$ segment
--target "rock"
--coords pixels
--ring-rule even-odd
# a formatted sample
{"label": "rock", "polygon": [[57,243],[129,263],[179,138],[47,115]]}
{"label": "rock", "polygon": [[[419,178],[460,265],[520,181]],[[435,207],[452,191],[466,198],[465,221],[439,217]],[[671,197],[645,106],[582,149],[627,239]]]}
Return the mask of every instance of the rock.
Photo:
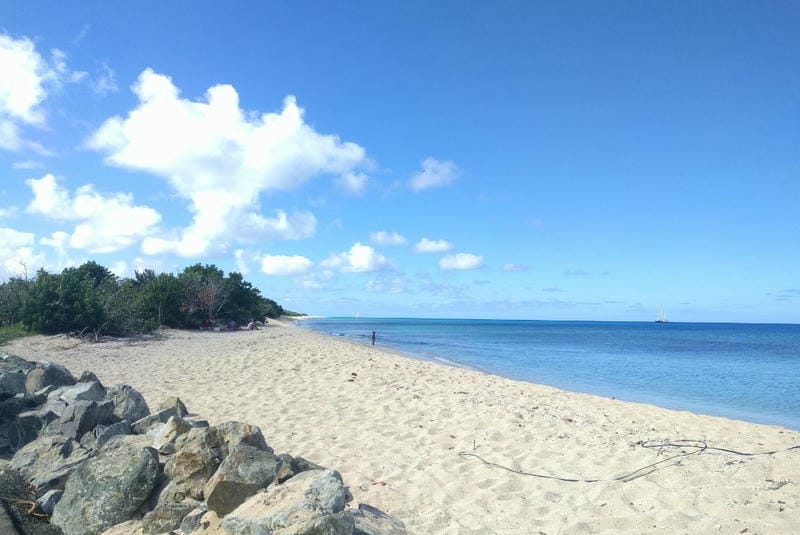
{"label": "rock", "polygon": [[99,449],[110,439],[115,436],[132,434],[132,430],[127,420],[123,420],[109,425],[99,425],[93,432],[96,438],[94,445],[94,449]]}
{"label": "rock", "polygon": [[316,464],[301,457],[294,457],[291,462],[292,471],[296,474],[307,471],[312,470],[325,470],[326,468]]}
{"label": "rock", "polygon": [[150,410],[146,402],[141,394],[129,385],[121,384],[116,384],[108,389],[106,397],[114,403],[114,416],[120,420],[127,420],[132,423],[145,417],[150,414]]}
{"label": "rock", "polygon": [[198,507],[202,503],[194,500],[185,500],[181,502],[160,504],[152,511],[146,514],[142,519],[141,524],[144,534],[160,534],[169,532],[176,529],[182,525],[182,521],[184,517]]}
{"label": "rock", "polygon": [[72,404],[78,401],[93,401],[100,402],[105,400],[106,396],[106,389],[98,382],[88,382],[84,383],[78,383],[72,386],[66,386],[58,388],[48,394],[48,399],[58,399],[62,400],[68,404]]}
{"label": "rock", "polygon": [[6,400],[12,398],[18,394],[26,394],[26,389],[25,385],[26,375],[21,371],[2,371],[0,374],[0,401]]}
{"label": "rock", "polygon": [[105,531],[103,531],[101,535],[143,535],[143,530],[141,526],[141,520],[134,519],[113,526]]}
{"label": "rock", "polygon": [[375,507],[365,504],[359,504],[358,508],[353,511],[353,515],[355,523],[353,535],[407,535],[407,531],[404,524],[400,521],[384,513]]}
{"label": "rock", "polygon": [[100,380],[97,377],[93,372],[89,371],[83,371],[77,380],[78,383],[82,383],[95,382],[101,384]]}
{"label": "rock", "polygon": [[17,469],[24,478],[36,488],[37,494],[52,489],[59,489],[63,488],[68,475],[78,466],[89,459],[90,455],[88,451],[80,447],[76,441],[70,438],[58,435],[42,435],[16,452],[10,463],[11,467]]}
{"label": "rock", "polygon": [[31,410],[41,404],[43,400],[42,396],[20,394],[0,402],[0,454],[10,454],[36,438],[43,426],[56,417],[54,414]]}
{"label": "rock", "polygon": [[251,497],[223,519],[222,525],[228,534],[245,535],[268,534],[274,532],[301,535],[323,534],[332,535],[351,535],[354,528],[354,519],[352,513],[344,510],[345,498],[345,491],[340,474],[330,470],[310,470],[297,475],[284,483],[273,486]]}
{"label": "rock", "polygon": [[63,490],[57,489],[53,489],[48,491],[38,499],[36,501],[39,511],[47,515],[52,515],[55,506],[61,498],[63,494]]}
{"label": "rock", "polygon": [[18,371],[26,374],[31,370],[36,367],[36,363],[26,360],[16,356],[5,354],[0,354],[0,373],[10,371]]}
{"label": "rock", "polygon": [[49,411],[35,410],[37,411],[27,411],[18,415],[13,426],[13,436],[9,433],[9,439],[15,447],[15,450],[36,439],[42,429],[46,427],[49,423],[56,419],[57,415]]}
{"label": "rock", "polygon": [[112,423],[113,417],[113,403],[109,401],[98,402],[81,400],[67,406],[60,417],[47,425],[44,432],[48,434],[59,433],[72,438],[79,439],[83,434],[92,430],[99,425],[107,425]]}
{"label": "rock", "polygon": [[38,391],[47,386],[70,386],[76,383],[75,379],[65,367],[57,364],[47,362],[38,364],[36,368],[32,369],[28,372],[25,385],[27,392],[31,393]]}
{"label": "rock", "polygon": [[201,503],[186,515],[185,515],[180,524],[179,529],[186,534],[190,534],[200,527],[202,518],[208,511],[207,505],[201,502]]}
{"label": "rock", "polygon": [[[178,416],[171,416],[164,425],[156,434],[153,441],[153,447],[161,453],[175,453],[174,443],[179,436],[189,431],[192,427],[190,424]],[[174,446],[171,448],[166,448],[166,446]]]}
{"label": "rock", "polygon": [[241,444],[252,446],[263,451],[274,453],[273,449],[268,446],[260,429],[256,426],[244,423],[233,421],[229,421],[213,427],[216,432],[224,443],[229,449]]}
{"label": "rock", "polygon": [[186,433],[179,436],[175,443],[176,451],[165,463],[164,472],[170,479],[170,484],[162,492],[158,502],[177,502],[189,497],[202,501],[202,490],[205,483],[215,472],[228,452],[227,447],[213,428],[192,428]]}
{"label": "rock", "polygon": [[172,396],[166,399],[158,406],[157,411],[167,410],[174,408],[178,416],[182,417],[187,415],[188,411],[184,403],[177,397]]}
{"label": "rock", "polygon": [[207,482],[203,490],[203,495],[209,509],[215,511],[218,515],[223,516],[231,512],[257,491],[266,488],[290,470],[289,466],[281,459],[273,454],[244,444],[240,444],[232,449],[217,470]]}
{"label": "rock", "polygon": [[129,437],[119,436],[110,440],[96,457],[80,465],[69,477],[62,498],[56,506],[50,522],[61,528],[65,535],[95,535],[116,524],[129,520],[139,507],[148,497],[156,484],[159,474],[158,453],[148,446],[143,448],[134,441],[125,441]]}
{"label": "rock", "polygon": [[136,434],[145,434],[152,430],[153,427],[160,423],[166,423],[171,417],[179,417],[181,416],[179,407],[173,406],[158,411],[132,423],[132,428]]}

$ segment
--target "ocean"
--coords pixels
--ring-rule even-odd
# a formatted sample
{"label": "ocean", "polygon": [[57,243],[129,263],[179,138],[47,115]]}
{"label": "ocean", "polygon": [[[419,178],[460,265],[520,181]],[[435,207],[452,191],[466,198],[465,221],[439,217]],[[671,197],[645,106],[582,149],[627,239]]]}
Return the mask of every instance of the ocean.
{"label": "ocean", "polygon": [[316,331],[369,344],[372,331],[376,332],[378,346],[392,349],[417,358],[475,369],[509,378],[630,401],[649,403],[663,407],[786,427],[800,431],[800,325],[758,324],[674,323],[436,319],[386,318],[322,318],[302,321],[301,325]]}

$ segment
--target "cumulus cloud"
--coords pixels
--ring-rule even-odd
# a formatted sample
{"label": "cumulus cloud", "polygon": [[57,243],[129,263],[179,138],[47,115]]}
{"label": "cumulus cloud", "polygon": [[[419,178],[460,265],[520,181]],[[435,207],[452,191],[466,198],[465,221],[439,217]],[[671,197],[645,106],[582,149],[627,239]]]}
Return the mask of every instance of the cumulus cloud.
{"label": "cumulus cloud", "polygon": [[414,245],[414,251],[418,253],[438,253],[450,251],[454,246],[453,244],[443,239],[437,240],[431,240],[425,237],[424,237]]}
{"label": "cumulus cloud", "polygon": [[444,270],[468,270],[477,269],[483,266],[484,257],[483,256],[467,253],[458,253],[456,254],[443,257],[439,262],[440,268]]}
{"label": "cumulus cloud", "polygon": [[406,294],[411,292],[406,278],[402,276],[391,276],[393,277],[376,278],[367,282],[366,286],[366,290],[377,293],[398,294]]}
{"label": "cumulus cloud", "polygon": [[0,227],[0,277],[4,278],[12,276],[16,276],[24,274],[25,268],[30,273],[43,264],[45,258],[42,254],[34,252],[35,236],[33,233],[24,232],[6,227]]}
{"label": "cumulus cloud", "polygon": [[297,275],[307,273],[314,263],[311,260],[302,256],[266,255],[262,257],[262,272],[268,275]]}
{"label": "cumulus cloud", "polygon": [[[368,164],[365,149],[354,143],[341,141],[337,136],[320,134],[304,122],[303,111],[292,96],[285,98],[281,111],[256,115],[240,109],[238,92],[230,85],[217,85],[208,89],[204,99],[196,101],[180,97],[180,91],[168,77],[146,68],[132,88],[139,100],[139,104],[124,117],[116,116],[109,119],[89,139],[88,146],[105,154],[108,165],[152,173],[166,180],[179,195],[188,201],[193,217],[191,225],[181,231],[179,236],[162,238],[150,249],[171,250],[185,256],[200,256],[225,243],[228,236],[250,233],[252,239],[276,236],[276,226],[259,214],[259,197],[263,192],[294,189],[317,175],[330,174],[339,176],[340,184],[352,191],[361,189],[367,177],[359,174],[359,168]],[[312,215],[304,211],[294,217],[279,214],[282,237],[304,237],[313,232]]]}
{"label": "cumulus cloud", "polygon": [[70,71],[67,66],[65,53],[57,49],[51,50],[50,58],[46,59],[37,51],[34,43],[26,37],[16,39],[6,34],[0,34],[0,114],[0,149],[15,151],[29,149],[43,155],[50,155],[48,151],[38,143],[27,139],[20,133],[23,127],[45,128],[46,124],[46,115],[42,105],[51,90],[58,88],[63,82],[77,82],[84,78],[86,73]]}
{"label": "cumulus cloud", "polygon": [[450,161],[440,161],[429,157],[421,162],[421,170],[409,180],[409,187],[416,192],[431,188],[443,186],[451,183],[457,176],[458,170],[454,162]]}
{"label": "cumulus cloud", "polygon": [[106,253],[118,251],[133,244],[152,232],[160,221],[160,214],[150,207],[134,205],[132,194],[118,193],[106,197],[95,191],[93,185],[85,185],[76,189],[74,195],[60,185],[52,174],[48,174],[39,179],[30,179],[26,181],[33,192],[34,198],[27,208],[28,212],[41,214],[56,220],[78,222],[70,235],[62,231],[57,231],[48,239],[44,238],[41,242],[61,249],[68,244],[71,248],[83,249],[93,253]]}
{"label": "cumulus cloud", "polygon": [[408,242],[406,238],[396,232],[377,231],[371,233],[370,238],[371,241],[379,245],[402,245]]}
{"label": "cumulus cloud", "polygon": [[508,272],[523,272],[528,270],[529,266],[519,264],[511,263],[507,263],[502,266],[503,271]]}
{"label": "cumulus cloud", "polygon": [[357,242],[347,251],[337,254],[332,255],[321,263],[323,267],[344,272],[373,272],[388,269],[392,266],[390,262],[386,257],[376,252],[372,247]]}

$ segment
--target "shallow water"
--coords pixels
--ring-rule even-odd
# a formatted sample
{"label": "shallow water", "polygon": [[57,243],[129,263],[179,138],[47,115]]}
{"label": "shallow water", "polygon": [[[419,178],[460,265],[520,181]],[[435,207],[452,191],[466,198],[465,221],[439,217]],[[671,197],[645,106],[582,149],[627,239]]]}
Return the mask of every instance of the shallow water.
{"label": "shallow water", "polygon": [[397,350],[416,357],[469,367],[511,378],[631,401],[651,403],[659,406],[800,429],[800,325],[597,322],[491,320],[325,318],[303,321],[302,325],[317,331],[369,343],[372,331],[377,332],[377,345]]}

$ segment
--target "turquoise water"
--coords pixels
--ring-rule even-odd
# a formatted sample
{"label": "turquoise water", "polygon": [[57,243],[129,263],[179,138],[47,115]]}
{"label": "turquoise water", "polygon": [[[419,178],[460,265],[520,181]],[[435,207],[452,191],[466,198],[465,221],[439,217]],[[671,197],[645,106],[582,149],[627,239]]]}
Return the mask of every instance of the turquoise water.
{"label": "turquoise water", "polygon": [[487,320],[326,318],[302,321],[303,325],[314,330],[370,344],[371,331],[377,331],[377,344],[420,358],[473,368],[510,378],[631,401],[651,403],[659,406],[800,429],[800,325],[596,322]]}

